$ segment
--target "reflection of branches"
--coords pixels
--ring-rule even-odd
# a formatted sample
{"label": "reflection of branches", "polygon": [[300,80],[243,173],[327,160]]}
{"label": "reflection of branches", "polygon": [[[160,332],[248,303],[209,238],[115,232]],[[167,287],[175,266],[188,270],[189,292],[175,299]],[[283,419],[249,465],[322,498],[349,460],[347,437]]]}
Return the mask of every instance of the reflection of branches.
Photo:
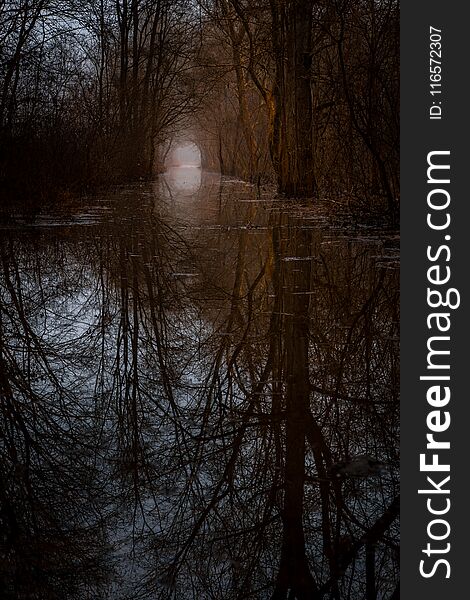
{"label": "reflection of branches", "polygon": [[[1,583],[8,597],[28,595],[33,591],[49,598],[62,597],[75,587],[85,585],[78,579],[86,572],[90,582],[97,581],[102,563],[97,545],[102,533],[99,523],[91,515],[99,502],[85,506],[81,482],[91,473],[89,459],[89,434],[81,427],[80,420],[86,412],[71,404],[72,395],[63,386],[63,375],[56,369],[62,359],[60,350],[67,351],[64,341],[59,348],[52,343],[50,332],[39,333],[41,322],[32,281],[23,271],[12,247],[8,249],[2,247],[3,275],[0,288],[0,520],[5,536],[0,556],[7,569],[2,570]],[[81,451],[77,452],[74,443],[82,434]],[[74,565],[77,578],[71,578],[68,565]],[[88,493],[93,493],[94,485],[90,484]]]}
{"label": "reflection of branches", "polygon": [[[372,546],[378,542],[397,517],[399,512],[399,497],[396,497],[391,504],[373,525],[361,537],[342,557],[339,574],[335,576],[337,578],[342,574],[356,557],[359,551],[363,546],[368,545]],[[330,578],[322,587],[320,591],[322,595],[328,592],[335,583],[335,578]]]}
{"label": "reflection of branches", "polygon": [[[128,582],[116,582],[117,596],[125,598],[129,585],[135,597],[228,598],[352,598],[392,593],[396,577],[396,429],[397,403],[396,324],[397,313],[396,272],[376,267],[377,243],[338,238],[331,245],[309,221],[277,211],[267,211],[252,203],[219,202],[218,190],[196,209],[211,212],[211,227],[182,228],[170,213],[157,215],[144,192],[139,205],[123,210],[118,201],[107,221],[94,228],[56,233],[61,243],[27,237],[2,250],[3,270],[0,291],[1,476],[0,483],[0,518],[7,532],[4,556],[17,561],[18,573],[37,567],[21,541],[33,535],[35,556],[50,543],[43,553],[50,578],[55,577],[58,551],[77,568],[77,581],[89,576],[89,592],[100,598],[100,580],[129,563]],[[382,466],[371,473],[350,468],[361,459]],[[221,186],[222,199],[233,193]],[[74,552],[81,545],[85,561]],[[97,557],[95,570],[87,561]],[[28,262],[34,248],[34,267]]]}

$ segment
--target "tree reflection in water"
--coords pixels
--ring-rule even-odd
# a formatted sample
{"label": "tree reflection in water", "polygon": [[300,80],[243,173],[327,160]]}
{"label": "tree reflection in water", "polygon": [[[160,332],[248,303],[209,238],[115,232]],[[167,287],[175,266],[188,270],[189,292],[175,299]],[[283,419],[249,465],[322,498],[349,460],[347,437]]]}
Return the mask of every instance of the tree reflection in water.
{"label": "tree reflection in water", "polygon": [[87,224],[7,229],[1,240],[0,341],[1,428],[0,515],[2,535],[0,581],[2,598],[22,598],[337,599],[398,598],[398,274],[393,237],[368,230],[364,235],[333,224],[322,209],[282,208],[279,202],[255,198],[252,188],[233,181],[219,182],[206,175],[201,188],[190,197],[162,181],[151,187],[127,188],[107,200],[98,217]]}

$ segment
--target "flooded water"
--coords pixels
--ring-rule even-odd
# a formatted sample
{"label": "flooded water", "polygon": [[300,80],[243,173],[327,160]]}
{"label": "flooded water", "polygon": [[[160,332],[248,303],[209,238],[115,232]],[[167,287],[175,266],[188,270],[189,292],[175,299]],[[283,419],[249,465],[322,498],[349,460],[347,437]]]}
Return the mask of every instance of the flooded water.
{"label": "flooded water", "polygon": [[190,168],[172,169],[156,182],[126,187],[81,206],[28,220],[19,218],[1,228],[0,321],[0,515],[1,533],[0,592],[1,598],[226,599],[331,598],[335,599],[390,598],[398,591],[398,447],[399,373],[398,350],[399,304],[398,237],[391,231],[358,225],[332,214],[331,207],[289,205],[252,186]]}

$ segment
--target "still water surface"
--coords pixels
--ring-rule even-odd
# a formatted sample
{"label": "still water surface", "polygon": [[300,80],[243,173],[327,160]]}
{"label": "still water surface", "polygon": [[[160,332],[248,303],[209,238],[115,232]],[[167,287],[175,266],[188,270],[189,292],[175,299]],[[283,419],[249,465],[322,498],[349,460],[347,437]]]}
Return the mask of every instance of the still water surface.
{"label": "still water surface", "polygon": [[0,594],[2,598],[229,599],[333,598],[354,600],[395,597],[398,578],[398,377],[399,279],[397,234],[378,227],[359,225],[335,214],[328,205],[309,207],[287,204],[247,184],[189,168],[171,170],[154,183],[124,187],[79,207],[11,222],[1,229],[0,318],[0,530]]}

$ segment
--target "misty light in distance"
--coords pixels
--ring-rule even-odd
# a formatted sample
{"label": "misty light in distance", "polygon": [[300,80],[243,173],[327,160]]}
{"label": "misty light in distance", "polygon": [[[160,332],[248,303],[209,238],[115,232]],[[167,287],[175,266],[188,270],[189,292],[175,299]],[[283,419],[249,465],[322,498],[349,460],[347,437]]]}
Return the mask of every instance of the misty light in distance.
{"label": "misty light in distance", "polygon": [[195,143],[185,143],[179,145],[173,150],[170,153],[167,160],[167,167],[201,168],[201,154],[199,149]]}
{"label": "misty light in distance", "polygon": [[171,193],[182,198],[187,198],[196,194],[201,184],[201,154],[197,145],[193,143],[188,142],[179,144],[169,154],[166,161],[166,171],[164,176]]}

